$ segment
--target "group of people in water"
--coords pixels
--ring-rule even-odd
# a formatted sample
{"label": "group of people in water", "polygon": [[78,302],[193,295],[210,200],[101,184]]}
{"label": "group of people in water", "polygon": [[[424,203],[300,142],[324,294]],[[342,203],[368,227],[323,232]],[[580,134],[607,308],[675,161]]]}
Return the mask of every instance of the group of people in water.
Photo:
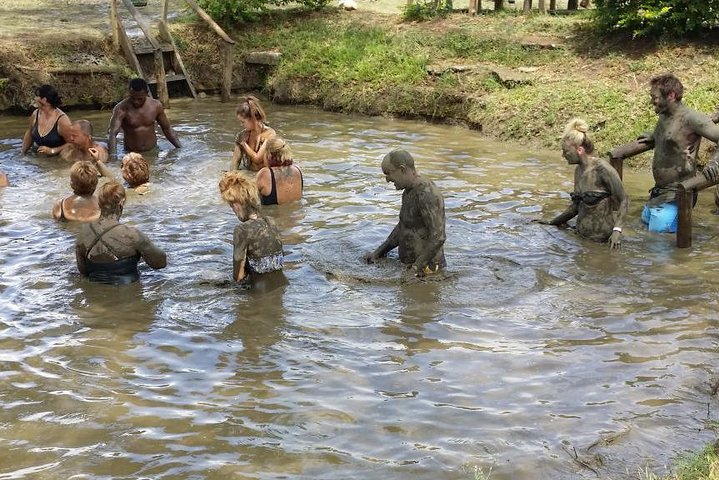
{"label": "group of people in water", "polygon": [[[142,195],[149,189],[150,166],[140,153],[157,148],[155,124],[159,124],[166,137],[177,149],[181,147],[160,102],[150,97],[147,82],[138,78],[130,81],[128,95],[112,110],[107,147],[93,139],[92,125],[86,120],[71,121],[60,109],[61,100],[55,88],[45,84],[37,90],[37,108],[32,114],[22,145],[23,155],[31,150],[43,155],[57,155],[72,163],[70,177],[73,194],[55,203],[51,214],[58,220],[83,222],[76,241],[77,269],[92,281],[114,284],[130,283],[139,279],[138,263],[141,258],[152,268],[166,267],[166,254],[138,230],[120,223],[127,194],[106,163],[115,155],[117,134],[123,130],[125,152],[120,169],[127,187]],[[569,165],[576,165],[571,203],[566,210],[550,220],[537,220],[541,223],[560,226],[575,218],[578,235],[619,249],[622,242],[622,228],[630,202],[619,175],[611,163],[654,148],[653,171],[655,183],[641,217],[651,232],[676,232],[678,210],[674,197],[679,183],[697,175],[697,157],[702,137],[719,142],[719,112],[710,118],[682,104],[683,85],[672,73],[652,78],[649,95],[659,119],[654,130],[609,152],[609,161],[596,157],[587,122],[577,118],[568,122],[561,140],[562,155]],[[240,220],[233,233],[233,279],[238,282],[252,282],[269,274],[281,275],[284,262],[281,233],[273,220],[263,213],[262,206],[299,201],[304,187],[303,171],[294,163],[289,145],[267,124],[267,116],[255,96],[244,97],[235,112],[243,128],[235,137],[230,170],[224,173],[218,184],[220,194]],[[446,238],[443,194],[433,182],[418,173],[410,152],[395,149],[384,157],[381,167],[386,179],[403,192],[398,223],[381,245],[363,258],[373,264],[398,247],[400,261],[417,277],[436,274],[447,267],[443,248]],[[702,172],[710,182],[719,182],[719,149]],[[105,177],[109,180],[98,189],[98,177]]]}

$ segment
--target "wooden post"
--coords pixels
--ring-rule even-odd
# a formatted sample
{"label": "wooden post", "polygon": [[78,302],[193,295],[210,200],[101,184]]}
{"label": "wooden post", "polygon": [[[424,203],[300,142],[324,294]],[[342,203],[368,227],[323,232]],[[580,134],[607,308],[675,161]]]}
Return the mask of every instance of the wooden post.
{"label": "wooden post", "polygon": [[550,0],[549,9],[551,11],[555,11],[556,9],[556,0]]}
{"label": "wooden post", "polygon": [[478,10],[478,0],[470,0],[469,7],[469,11],[470,15],[474,16],[477,14]]}
{"label": "wooden post", "polygon": [[578,4],[577,0],[568,0],[567,7],[568,10],[577,10],[578,6]]}
{"label": "wooden post", "polygon": [[503,0],[494,0],[494,9],[495,11],[499,11],[503,9]]}
{"label": "wooden post", "polygon": [[156,79],[157,93],[158,98],[165,108],[170,108],[169,97],[166,75],[164,65],[163,53],[161,48],[154,50],[154,58]]}
{"label": "wooden post", "polygon": [[523,5],[523,11],[526,12],[530,12],[532,8],[532,0],[524,0]]}
{"label": "wooden post", "polygon": [[229,102],[231,93],[234,52],[234,44],[223,42],[222,47],[224,56],[223,77],[223,82],[221,96],[221,102]]}
{"label": "wooden post", "polygon": [[546,7],[545,0],[538,0],[538,7],[540,12],[542,13],[546,13]]}
{"label": "wooden post", "polygon": [[110,16],[110,20],[112,31],[113,44],[116,51],[120,49],[120,36],[119,29],[121,28],[119,24],[119,19],[117,9],[117,0],[111,0]]}
{"label": "wooden post", "polygon": [[678,223],[676,235],[677,243],[677,248],[689,248],[692,244],[692,208],[694,193],[694,189],[685,189],[683,184],[680,184],[676,195],[676,199],[678,204]]}
{"label": "wooden post", "polygon": [[168,0],[162,0],[162,21],[165,23],[167,23],[168,8]]}

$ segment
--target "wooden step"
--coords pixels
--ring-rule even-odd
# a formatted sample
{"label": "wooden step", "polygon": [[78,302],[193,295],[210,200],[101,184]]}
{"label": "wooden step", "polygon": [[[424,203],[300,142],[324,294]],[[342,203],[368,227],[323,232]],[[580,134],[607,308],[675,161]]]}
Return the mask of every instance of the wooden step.
{"label": "wooden step", "polygon": [[[187,81],[186,76],[182,74],[176,74],[172,75],[166,75],[166,81],[168,82],[183,81]],[[156,78],[152,78],[148,80],[147,79],[147,83],[152,85],[157,84],[157,80]]]}
{"label": "wooden step", "polygon": [[[150,54],[154,54],[154,48],[149,44],[144,44],[140,45],[133,45],[133,51],[138,55]],[[174,52],[174,47],[170,44],[160,44],[161,48],[163,52]]]}

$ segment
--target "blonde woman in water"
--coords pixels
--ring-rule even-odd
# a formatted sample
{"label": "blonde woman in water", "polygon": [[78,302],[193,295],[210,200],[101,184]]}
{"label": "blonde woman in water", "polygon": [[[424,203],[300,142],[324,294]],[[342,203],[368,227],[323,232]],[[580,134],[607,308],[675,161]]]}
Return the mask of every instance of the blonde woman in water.
{"label": "blonde woman in water", "polygon": [[583,119],[575,118],[570,121],[565,128],[561,143],[563,158],[571,165],[576,165],[574,177],[574,190],[571,194],[571,202],[565,211],[548,222],[540,221],[551,225],[563,225],[571,219],[577,216],[576,229],[580,236],[599,242],[608,242],[611,249],[620,248],[622,239],[622,225],[628,209],[629,199],[625,191],[618,173],[606,160],[591,156],[594,152],[594,146],[588,134],[588,125]]}

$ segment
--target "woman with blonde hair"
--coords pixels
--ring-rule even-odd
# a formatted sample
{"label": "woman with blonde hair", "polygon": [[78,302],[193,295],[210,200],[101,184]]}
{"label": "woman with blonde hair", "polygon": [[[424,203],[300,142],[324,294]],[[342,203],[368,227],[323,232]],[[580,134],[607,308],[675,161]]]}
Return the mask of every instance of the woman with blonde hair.
{"label": "woman with blonde hair", "polygon": [[289,147],[283,139],[276,136],[267,141],[266,154],[268,166],[263,167],[257,174],[256,181],[261,198],[262,205],[282,204],[299,200],[302,196],[303,190],[303,177],[302,172],[298,166],[293,164],[292,153]]}
{"label": "woman with blonde hair", "polygon": [[228,203],[241,223],[235,227],[233,237],[233,280],[240,282],[254,281],[258,277],[274,272],[281,272],[283,265],[283,246],[278,228],[272,220],[261,215],[259,194],[255,182],[238,171],[229,171],[223,176],[219,183],[219,189],[223,199]]}
{"label": "woman with blonde hair", "polygon": [[139,153],[133,152],[127,154],[122,158],[121,165],[121,170],[122,176],[130,188],[134,189],[137,194],[142,195],[149,191],[149,180],[150,176],[149,165],[145,158]]}
{"label": "woman with blonde hair", "polygon": [[263,147],[268,139],[275,135],[275,131],[265,124],[267,117],[257,98],[253,96],[246,96],[236,109],[236,117],[243,127],[242,131],[236,135],[231,166],[231,170],[237,170],[241,166],[252,171],[259,171],[265,164],[265,151]]}
{"label": "woman with blonde hair", "polygon": [[120,223],[119,220],[122,214],[126,196],[124,188],[115,181],[104,184],[100,189],[98,199],[101,214],[98,220],[82,225],[76,240],[76,258],[78,269],[82,275],[89,277],[89,281],[117,285],[127,284],[139,280],[138,262],[142,258],[152,269],[160,269],[166,266],[166,254],[137,229]]}
{"label": "woman with blonde hair", "polygon": [[95,165],[89,161],[78,161],[73,164],[70,170],[70,182],[73,195],[57,201],[53,206],[52,211],[53,218],[60,221],[66,221],[89,222],[96,220],[100,217],[100,209],[97,196],[94,194],[98,183],[98,178],[99,172]]}
{"label": "woman with blonde hair", "polygon": [[588,124],[583,120],[576,118],[567,123],[562,139],[562,150],[564,159],[571,165],[576,165],[574,180],[574,192],[570,193],[572,202],[565,211],[547,223],[551,225],[562,225],[577,216],[576,229],[580,236],[599,242],[608,242],[611,249],[620,248],[622,236],[622,224],[628,209],[629,199],[625,191],[618,173],[606,160],[590,156],[594,151],[594,146],[588,135]]}

